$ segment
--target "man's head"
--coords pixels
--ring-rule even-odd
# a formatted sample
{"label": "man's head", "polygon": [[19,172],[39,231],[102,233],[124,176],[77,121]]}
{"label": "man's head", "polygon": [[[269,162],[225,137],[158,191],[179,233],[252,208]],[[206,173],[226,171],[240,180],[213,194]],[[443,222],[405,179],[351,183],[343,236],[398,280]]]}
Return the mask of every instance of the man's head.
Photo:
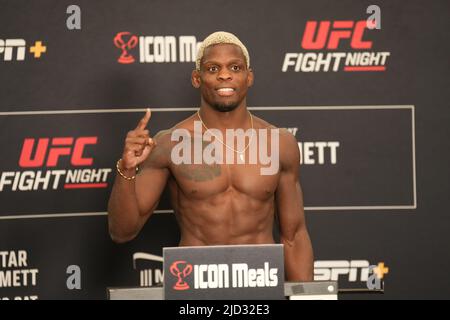
{"label": "man's head", "polygon": [[244,102],[248,89],[253,83],[253,74],[250,68],[250,59],[247,49],[237,37],[230,33],[224,32],[216,32],[206,37],[198,51],[196,63],[196,69],[192,73],[192,83],[195,88],[200,88],[202,100],[217,111],[225,112],[232,111]]}

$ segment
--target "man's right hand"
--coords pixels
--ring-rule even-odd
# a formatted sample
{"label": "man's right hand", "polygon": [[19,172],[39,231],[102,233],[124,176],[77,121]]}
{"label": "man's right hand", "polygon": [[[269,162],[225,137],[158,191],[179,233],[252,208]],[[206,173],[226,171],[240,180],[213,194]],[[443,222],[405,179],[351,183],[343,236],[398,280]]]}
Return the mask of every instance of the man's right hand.
{"label": "man's right hand", "polygon": [[149,136],[149,130],[146,129],[147,124],[151,116],[151,112],[148,108],[143,118],[139,122],[137,126],[134,130],[128,132],[127,136],[126,136],[124,149],[123,151],[121,165],[123,170],[130,171],[134,172],[136,167],[140,164],[145,161],[153,149],[156,145],[155,141]]}

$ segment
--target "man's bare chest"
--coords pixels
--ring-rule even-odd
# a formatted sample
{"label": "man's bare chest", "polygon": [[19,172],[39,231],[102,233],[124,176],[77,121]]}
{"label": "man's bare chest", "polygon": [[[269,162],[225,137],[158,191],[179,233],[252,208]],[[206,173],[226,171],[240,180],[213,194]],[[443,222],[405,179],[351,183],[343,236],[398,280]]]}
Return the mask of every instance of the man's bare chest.
{"label": "man's bare chest", "polygon": [[251,196],[262,200],[272,196],[276,190],[279,179],[279,173],[271,175],[261,175],[260,169],[260,165],[237,164],[233,165],[228,165],[224,164],[220,165],[216,164],[211,165],[203,164],[182,164],[171,167],[172,176],[183,193],[192,197],[197,198],[209,197],[226,192],[233,192]]}

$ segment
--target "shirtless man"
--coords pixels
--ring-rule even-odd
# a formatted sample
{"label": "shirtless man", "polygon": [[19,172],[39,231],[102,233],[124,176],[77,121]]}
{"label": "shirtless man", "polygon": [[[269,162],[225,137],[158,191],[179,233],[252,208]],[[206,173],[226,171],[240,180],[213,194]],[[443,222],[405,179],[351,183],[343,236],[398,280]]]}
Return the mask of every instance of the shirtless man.
{"label": "shirtless man", "polygon": [[[190,133],[194,140],[200,138],[194,128],[201,122],[202,133],[215,129],[225,137],[225,130],[230,129],[278,130],[267,122],[250,114],[247,109],[246,98],[248,89],[253,83],[254,75],[249,66],[249,56],[246,48],[233,34],[218,31],[207,37],[199,49],[196,66],[191,78],[194,87],[200,89],[201,99],[199,111],[170,129],[162,131],[152,138],[146,128],[152,113],[148,110],[135,129],[127,133],[122,157],[117,164],[118,173],[113,187],[108,206],[109,229],[112,239],[119,243],[129,241],[135,237],[156,208],[167,183],[171,194],[171,202],[179,224],[181,235],[180,246],[228,245],[239,244],[263,244],[274,243],[272,232],[275,216],[279,219],[281,242],[284,246],[286,280],[291,281],[313,281],[313,252],[305,221],[301,187],[299,181],[299,149],[295,137],[285,130],[279,131],[278,146],[268,146],[273,151],[275,147],[279,148],[279,166],[275,173],[267,175],[261,174],[262,163],[246,163],[176,164],[173,160],[173,148],[179,142],[171,136],[178,130]],[[244,148],[238,149],[229,146],[229,141],[219,140],[224,155],[231,150],[238,157],[249,159],[252,140],[248,137]],[[200,134],[201,144],[206,142]]]}

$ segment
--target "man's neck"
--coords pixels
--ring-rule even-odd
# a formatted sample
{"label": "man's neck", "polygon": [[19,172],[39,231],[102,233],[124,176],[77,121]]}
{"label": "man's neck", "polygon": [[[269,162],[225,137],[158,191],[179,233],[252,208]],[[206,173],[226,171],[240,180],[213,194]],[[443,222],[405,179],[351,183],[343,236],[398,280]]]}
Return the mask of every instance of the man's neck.
{"label": "man's neck", "polygon": [[245,104],[242,104],[235,109],[229,112],[221,112],[214,109],[208,105],[202,105],[199,111],[201,118],[206,126],[209,128],[215,128],[220,130],[241,128],[245,129],[249,128],[250,124],[249,119],[249,115]]}

